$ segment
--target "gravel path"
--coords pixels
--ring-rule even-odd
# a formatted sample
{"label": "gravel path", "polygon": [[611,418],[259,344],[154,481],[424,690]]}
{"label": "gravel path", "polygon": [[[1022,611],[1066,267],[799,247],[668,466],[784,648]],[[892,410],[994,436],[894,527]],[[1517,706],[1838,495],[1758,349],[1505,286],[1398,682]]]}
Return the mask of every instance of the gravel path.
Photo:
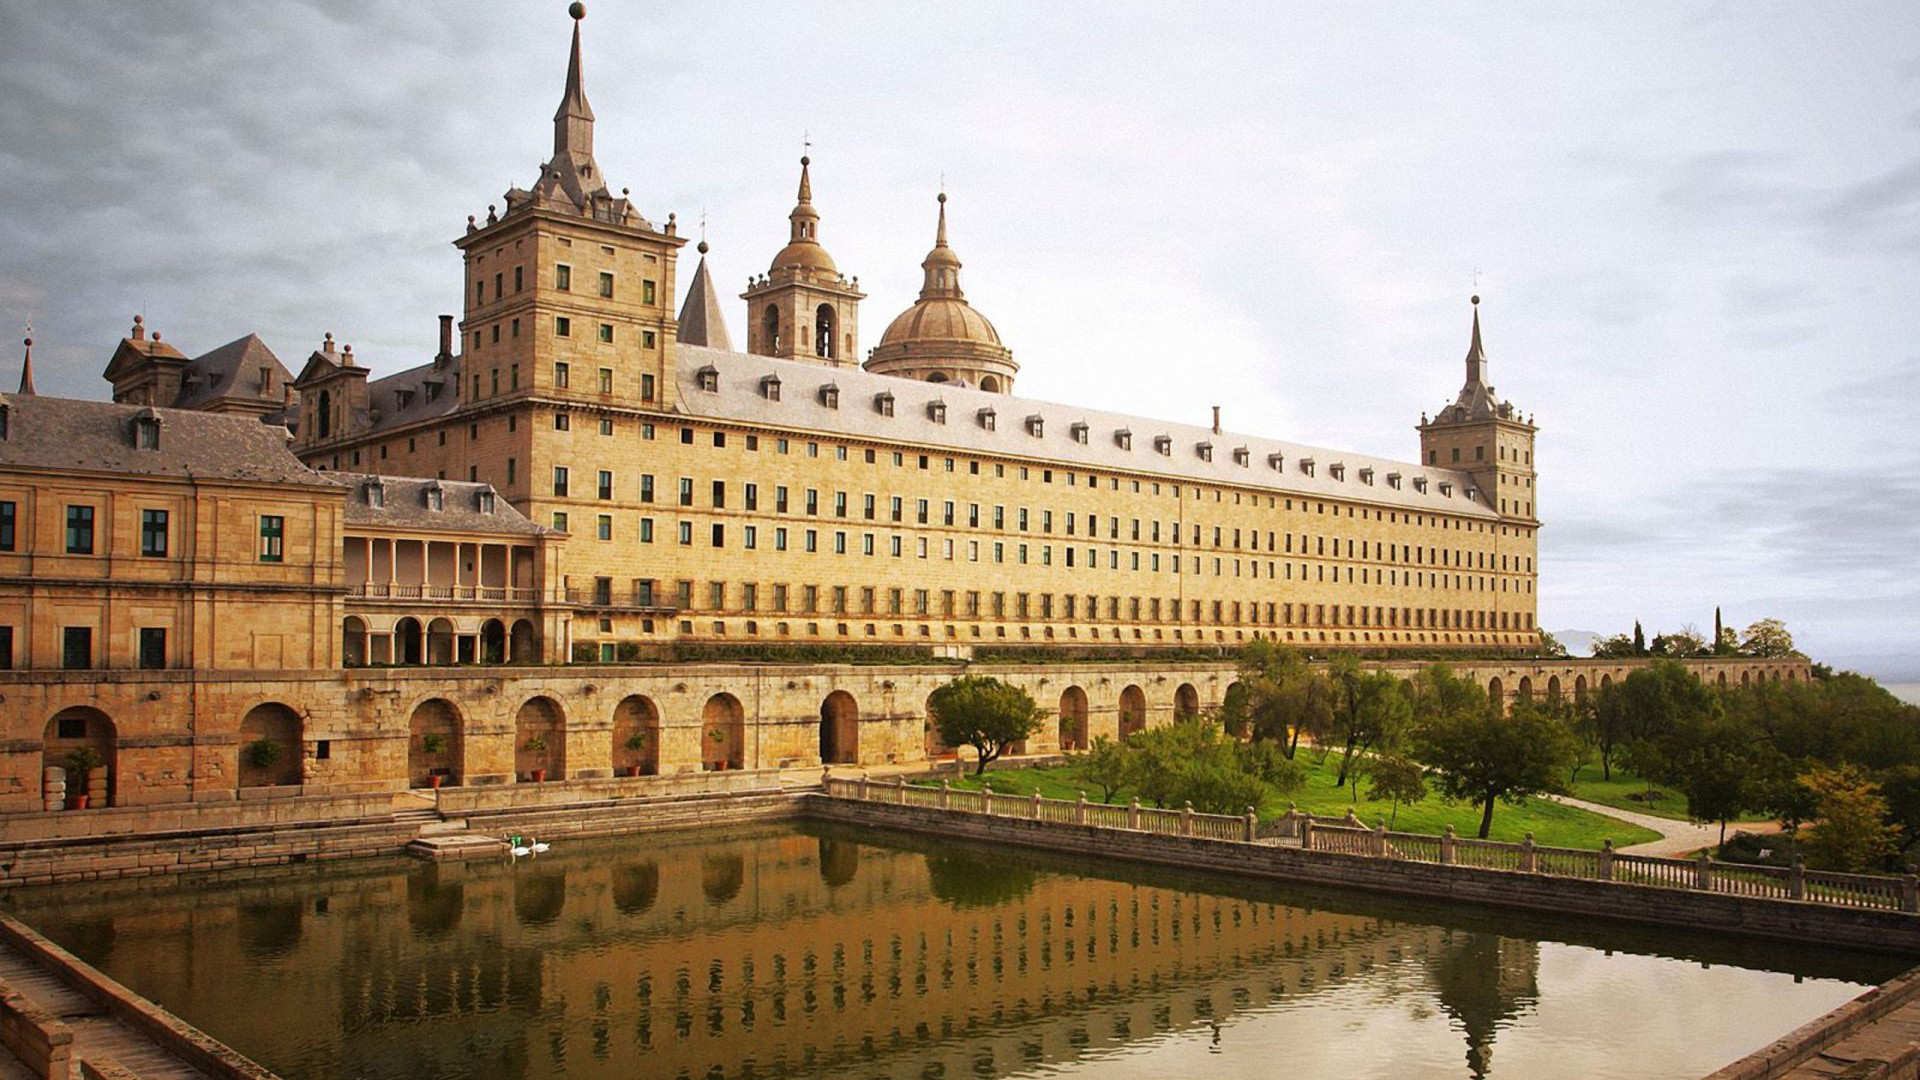
{"label": "gravel path", "polygon": [[[1650,856],[1680,857],[1719,843],[1720,831],[1718,823],[1697,824],[1660,817],[1562,796],[1550,796],[1554,801],[1637,825],[1662,834],[1662,839],[1621,848],[1620,852]],[[1771,833],[1781,831],[1779,822],[1747,822],[1728,825],[1728,836],[1739,830],[1754,833]]]}

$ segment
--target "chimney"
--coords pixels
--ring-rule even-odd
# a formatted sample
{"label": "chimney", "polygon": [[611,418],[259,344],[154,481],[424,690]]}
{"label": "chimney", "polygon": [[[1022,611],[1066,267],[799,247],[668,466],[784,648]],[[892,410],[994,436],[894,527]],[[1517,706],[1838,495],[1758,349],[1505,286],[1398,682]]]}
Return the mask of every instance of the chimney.
{"label": "chimney", "polygon": [[1213,418],[1212,423],[1212,433],[1216,435],[1222,434],[1221,419],[1220,420],[1221,407],[1217,405],[1212,407]]}
{"label": "chimney", "polygon": [[439,316],[440,329],[439,334],[439,351],[435,359],[438,364],[443,365],[452,359],[453,327],[454,316],[445,314]]}

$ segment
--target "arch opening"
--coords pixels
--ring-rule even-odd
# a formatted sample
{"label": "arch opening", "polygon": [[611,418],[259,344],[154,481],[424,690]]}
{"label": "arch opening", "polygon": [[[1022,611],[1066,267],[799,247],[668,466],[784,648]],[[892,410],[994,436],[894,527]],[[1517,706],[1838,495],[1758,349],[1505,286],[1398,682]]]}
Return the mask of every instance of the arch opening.
{"label": "arch opening", "polygon": [[1190,719],[1198,716],[1200,712],[1200,698],[1197,689],[1190,683],[1183,683],[1175,690],[1174,709],[1176,720]]}
{"label": "arch opening", "polygon": [[424,636],[422,626],[418,619],[410,616],[400,619],[394,626],[394,659],[396,663],[407,665],[420,665],[423,660],[423,648]]}
{"label": "arch opening", "polygon": [[[120,805],[123,795],[118,782],[116,726],[104,712],[88,706],[73,706],[60,710],[49,720],[43,735],[43,810],[101,808]],[[64,770],[65,789],[57,792],[52,786],[51,769]],[[83,775],[72,766],[92,762]]]}
{"label": "arch opening", "polygon": [[1085,750],[1089,745],[1088,726],[1088,696],[1082,687],[1075,685],[1067,688],[1061,695],[1058,718],[1059,728],[1058,732],[1059,746],[1062,751]]}
{"label": "arch opening", "polygon": [[458,786],[463,775],[464,761],[464,744],[461,718],[454,706],[445,700],[436,698],[423,702],[414,709],[409,722],[408,771],[410,785],[416,787]]}
{"label": "arch opening", "polygon": [[303,720],[290,707],[279,703],[266,703],[254,707],[243,717],[240,727],[239,766],[236,776],[240,788],[300,784],[303,779]]}
{"label": "arch opening", "polygon": [[426,639],[426,663],[430,666],[451,666],[454,662],[454,627],[449,619],[442,617],[433,619],[427,626]]}
{"label": "arch opening", "polygon": [[368,633],[365,621],[357,616],[347,616],[342,623],[342,661],[344,667],[363,667],[367,662]]}
{"label": "arch opening", "polygon": [[710,771],[735,770],[744,768],[744,710],[738,699],[728,693],[718,693],[709,698],[702,709],[701,755],[703,768]]}
{"label": "arch opening", "polygon": [[521,619],[515,621],[510,631],[509,654],[513,663],[537,663],[540,658],[540,641],[538,632],[531,620]]}
{"label": "arch opening", "polygon": [[816,357],[832,359],[836,356],[836,339],[837,317],[832,305],[823,303],[818,306],[815,313],[815,334],[814,349]]}
{"label": "arch opening", "polygon": [[1146,698],[1143,689],[1137,685],[1129,685],[1123,689],[1119,701],[1118,732],[1120,741],[1124,742],[1133,734],[1145,730],[1147,718]]}
{"label": "arch opening", "polygon": [[557,702],[546,696],[538,696],[525,701],[517,711],[515,721],[515,772],[517,781],[540,782],[549,778],[562,779],[566,778],[566,756],[564,716]]}
{"label": "arch opening", "polygon": [[488,619],[483,623],[480,633],[480,661],[485,664],[503,664],[507,658],[508,632],[505,623],[498,619]]}
{"label": "arch opening", "polygon": [[819,712],[819,758],[823,764],[843,763],[850,764],[858,762],[858,707],[854,698],[846,692],[836,690],[822,702]]}
{"label": "arch opening", "polygon": [[659,774],[660,723],[658,709],[648,697],[634,694],[622,700],[614,710],[610,759],[616,770],[631,776],[650,776]]}

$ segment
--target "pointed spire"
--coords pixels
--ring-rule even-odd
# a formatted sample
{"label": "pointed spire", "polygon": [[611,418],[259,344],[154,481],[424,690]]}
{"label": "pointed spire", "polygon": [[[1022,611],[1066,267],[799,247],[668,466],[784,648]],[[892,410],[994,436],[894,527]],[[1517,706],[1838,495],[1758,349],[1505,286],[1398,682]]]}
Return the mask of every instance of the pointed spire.
{"label": "pointed spire", "polygon": [[20,395],[36,395],[33,376],[32,353],[33,339],[29,336],[24,339],[25,353],[18,391]]}
{"label": "pointed spire", "polygon": [[802,167],[798,188],[796,206],[790,214],[790,243],[807,242],[818,243],[817,232],[819,217],[811,202],[810,157],[803,155],[800,160]]}
{"label": "pointed spire", "polygon": [[962,264],[956,253],[948,246],[946,208],[947,196],[943,190],[937,197],[939,208],[935,245],[922,263],[924,276],[920,299],[942,297],[964,299],[958,273]]}
{"label": "pointed spire", "polygon": [[1477,294],[1470,297],[1473,308],[1471,336],[1469,350],[1466,356],[1466,388],[1470,390],[1486,385],[1487,358],[1483,347],[1478,308],[1480,298]]}
{"label": "pointed spire", "polygon": [[574,20],[571,51],[563,98],[554,116],[554,153],[555,157],[572,156],[578,159],[591,157],[593,114],[584,92],[581,56],[581,23],[585,14],[584,3],[575,2],[569,6],[569,13]]}
{"label": "pointed spire", "polygon": [[708,243],[703,238],[696,247],[701,256],[678,317],[677,340],[681,343],[729,351],[733,349],[707,263]]}

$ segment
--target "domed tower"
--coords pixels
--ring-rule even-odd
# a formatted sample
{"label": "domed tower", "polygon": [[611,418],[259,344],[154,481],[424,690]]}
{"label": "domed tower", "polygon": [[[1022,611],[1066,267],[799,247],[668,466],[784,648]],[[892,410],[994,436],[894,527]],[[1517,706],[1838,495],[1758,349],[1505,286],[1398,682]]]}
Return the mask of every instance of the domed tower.
{"label": "domed tower", "polygon": [[893,320],[863,366],[867,371],[931,382],[967,382],[987,391],[1010,393],[1018,367],[990,321],[966,302],[959,281],[960,259],[948,245],[944,192],[937,197],[940,205],[935,245],[923,262],[924,280],[918,301]]}
{"label": "domed tower", "polygon": [[851,366],[857,354],[857,311],[862,295],[856,278],[850,281],[842,275],[816,236],[820,218],[811,201],[810,158],[803,156],[797,203],[790,215],[790,241],[774,258],[767,274],[753,280],[742,297],[748,304],[748,353],[785,358],[811,360],[831,366]]}

